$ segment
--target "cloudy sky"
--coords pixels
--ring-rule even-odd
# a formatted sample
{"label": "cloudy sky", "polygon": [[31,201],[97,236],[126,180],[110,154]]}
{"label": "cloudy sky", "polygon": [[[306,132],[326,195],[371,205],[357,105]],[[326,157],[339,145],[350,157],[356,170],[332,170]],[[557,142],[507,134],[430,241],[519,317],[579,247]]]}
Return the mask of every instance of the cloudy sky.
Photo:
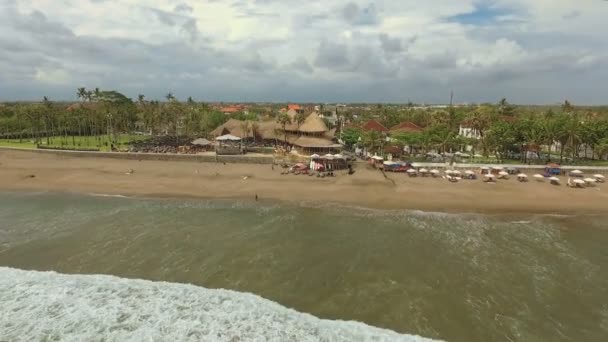
{"label": "cloudy sky", "polygon": [[496,101],[505,96],[513,103],[555,103],[568,99],[577,104],[608,104],[608,0],[351,0],[24,0],[0,0],[0,100],[37,99],[45,95],[55,99],[74,100],[76,87],[115,89],[132,96],[142,93],[149,98],[160,98],[169,91],[183,99],[189,96],[199,100],[246,101],[354,102],[447,102],[452,88],[457,102]]}

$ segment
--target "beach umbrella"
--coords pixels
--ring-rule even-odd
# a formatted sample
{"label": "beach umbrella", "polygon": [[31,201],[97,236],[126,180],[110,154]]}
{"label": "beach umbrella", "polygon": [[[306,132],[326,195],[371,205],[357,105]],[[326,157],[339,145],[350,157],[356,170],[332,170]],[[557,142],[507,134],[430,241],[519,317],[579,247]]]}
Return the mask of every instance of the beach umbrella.
{"label": "beach umbrella", "polygon": [[535,173],[534,178],[540,179],[544,179],[544,176],[540,174],[536,174]]}
{"label": "beach umbrella", "polygon": [[465,173],[467,175],[474,175],[475,173],[474,171],[470,170],[466,170]]}
{"label": "beach umbrella", "polygon": [[596,183],[598,181],[594,178],[586,178],[585,177],[584,182],[594,184],[592,183]]}
{"label": "beach umbrella", "polygon": [[414,174],[418,172],[414,169],[410,169],[406,171],[408,172],[406,173]]}
{"label": "beach umbrella", "polygon": [[488,179],[494,179],[496,176],[492,174],[485,174],[484,177]]}
{"label": "beach umbrella", "polygon": [[424,168],[421,168],[419,171],[419,172],[424,173],[428,173],[428,170]]}
{"label": "beach umbrella", "polygon": [[481,167],[482,170],[489,170],[489,167]]}
{"label": "beach umbrella", "polygon": [[595,173],[594,178],[599,179],[605,179],[605,176],[604,176],[600,174],[596,174]]}
{"label": "beach umbrella", "polygon": [[446,170],[443,172],[447,175],[450,175],[454,172],[451,170]]}
{"label": "beach umbrella", "polygon": [[337,159],[344,159],[344,156],[340,154],[337,154],[333,156]]}
{"label": "beach umbrella", "polygon": [[333,160],[334,158],[334,156],[330,154],[326,154],[326,155],[322,157],[328,160]]}
{"label": "beach umbrella", "polygon": [[495,166],[491,168],[494,170],[498,170],[496,171],[504,170],[504,168],[499,166]]}
{"label": "beach umbrella", "polygon": [[576,179],[572,180],[572,183],[579,185],[584,185],[585,183],[586,182],[582,179]]}
{"label": "beach umbrella", "polygon": [[460,175],[462,173],[458,170],[454,170],[453,169],[452,174],[456,175]]}
{"label": "beach umbrella", "polygon": [[384,158],[379,156],[373,156],[372,159],[379,160],[384,160]]}
{"label": "beach umbrella", "polygon": [[573,177],[581,177],[583,176],[583,172],[579,170],[574,170],[570,172],[570,175]]}
{"label": "beach umbrella", "polygon": [[523,173],[521,173],[516,176],[519,178],[527,178],[529,177],[525,174]]}
{"label": "beach umbrella", "polygon": [[474,157],[477,158],[483,158],[483,155],[478,154],[474,154]]}
{"label": "beach umbrella", "polygon": [[309,157],[312,159],[319,159],[320,157],[320,155],[316,154],[314,154]]}
{"label": "beach umbrella", "polygon": [[438,174],[441,172],[439,170],[435,169],[434,169],[429,172],[432,174]]}
{"label": "beach umbrella", "polygon": [[550,177],[549,179],[551,183],[551,184],[558,185],[560,184],[560,182],[559,178],[555,177]]}

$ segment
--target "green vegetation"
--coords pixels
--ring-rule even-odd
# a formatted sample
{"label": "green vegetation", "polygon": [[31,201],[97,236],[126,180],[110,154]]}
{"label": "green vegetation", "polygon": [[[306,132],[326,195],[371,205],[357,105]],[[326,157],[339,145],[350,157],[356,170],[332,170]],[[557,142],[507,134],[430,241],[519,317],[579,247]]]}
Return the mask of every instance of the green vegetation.
{"label": "green vegetation", "polygon": [[[491,157],[496,161],[505,163],[516,162],[532,162],[543,163],[550,160],[562,163],[575,163],[584,160],[588,164],[593,164],[596,159],[603,160],[608,154],[608,110],[602,107],[590,108],[578,108],[566,101],[561,108],[541,107],[519,107],[511,105],[503,98],[497,105],[487,104],[478,106],[450,107],[443,109],[417,109],[406,107],[387,107],[381,106],[363,115],[360,120],[364,121],[371,118],[376,118],[387,127],[391,127],[401,122],[408,121],[425,128],[422,132],[391,134],[391,145],[414,147],[420,153],[435,151],[440,153],[463,151],[467,146],[472,149],[471,154],[481,154],[486,161]],[[355,144],[361,136],[361,144],[373,152],[380,152],[386,137],[351,129],[346,136],[346,145]],[[460,134],[461,127],[472,133],[468,137]],[[530,156],[535,156],[535,161],[528,160]]]}
{"label": "green vegetation", "polygon": [[186,102],[180,102],[171,93],[166,96],[167,101],[162,103],[158,101],[147,101],[143,95],[139,95],[136,103],[117,91],[89,90],[80,87],[77,91],[80,102],[69,106],[51,101],[45,96],[41,102],[35,103],[0,104],[0,143],[4,146],[31,147],[38,145],[71,148],[97,148],[107,151],[113,143],[117,148],[134,139],[140,139],[144,132],[150,135],[168,134],[173,135],[205,135],[228,119],[225,115],[213,110],[204,103],[197,103],[190,99]]}

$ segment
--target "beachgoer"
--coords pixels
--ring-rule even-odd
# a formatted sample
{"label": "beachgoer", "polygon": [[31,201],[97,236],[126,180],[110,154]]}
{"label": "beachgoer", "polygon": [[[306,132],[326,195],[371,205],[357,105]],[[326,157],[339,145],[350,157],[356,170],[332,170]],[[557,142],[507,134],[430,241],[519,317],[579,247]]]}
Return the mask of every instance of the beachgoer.
{"label": "beachgoer", "polygon": [[259,195],[255,194],[255,201],[258,201],[258,196]]}

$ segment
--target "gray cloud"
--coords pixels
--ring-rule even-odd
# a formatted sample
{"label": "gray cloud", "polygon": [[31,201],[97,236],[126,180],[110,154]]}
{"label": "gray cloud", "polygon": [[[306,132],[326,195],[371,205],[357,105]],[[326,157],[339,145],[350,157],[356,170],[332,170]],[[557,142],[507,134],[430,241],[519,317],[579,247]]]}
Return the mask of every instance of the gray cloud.
{"label": "gray cloud", "polygon": [[[602,84],[608,75],[608,51],[603,43],[603,36],[580,29],[589,15],[583,8],[575,12],[561,11],[555,15],[557,19],[570,18],[568,30],[561,29],[555,24],[536,27],[530,23],[499,22],[481,27],[462,26],[425,13],[418,16],[392,10],[399,4],[375,3],[360,5],[354,2],[336,5],[314,0],[301,9],[295,0],[279,0],[234,1],[228,27],[195,14],[185,0],[159,0],[168,11],[157,8],[132,7],[129,13],[130,20],[112,27],[103,20],[88,22],[87,12],[60,14],[41,4],[33,11],[23,2],[17,7],[14,0],[0,0],[0,96],[4,99],[31,99],[47,95],[57,99],[74,99],[74,88],[79,86],[113,88],[133,96],[142,92],[151,98],[160,97],[170,90],[182,97],[192,96],[198,99],[233,101],[391,101],[446,102],[450,89],[455,89],[457,101],[495,101],[503,96],[514,102],[557,102],[567,97],[576,103],[605,101],[602,88],[593,85]],[[100,11],[125,13],[119,2],[97,1]],[[428,28],[417,29],[407,23],[411,19],[432,21]],[[223,1],[212,5],[228,8]]]}
{"label": "gray cloud", "polygon": [[349,23],[353,25],[375,25],[379,23],[379,18],[376,7],[372,2],[366,7],[360,8],[357,4],[353,2],[349,2],[343,7],[342,12],[343,18]]}
{"label": "gray cloud", "polygon": [[182,13],[189,14],[193,12],[193,7],[189,5],[184,3],[179,3],[181,4],[176,5],[174,9],[174,12],[178,13]]}
{"label": "gray cloud", "polygon": [[350,64],[348,57],[349,53],[348,48],[345,44],[334,43],[327,40],[323,40],[320,44],[317,51],[317,55],[314,62],[315,66],[322,68],[338,70],[342,70]]}

